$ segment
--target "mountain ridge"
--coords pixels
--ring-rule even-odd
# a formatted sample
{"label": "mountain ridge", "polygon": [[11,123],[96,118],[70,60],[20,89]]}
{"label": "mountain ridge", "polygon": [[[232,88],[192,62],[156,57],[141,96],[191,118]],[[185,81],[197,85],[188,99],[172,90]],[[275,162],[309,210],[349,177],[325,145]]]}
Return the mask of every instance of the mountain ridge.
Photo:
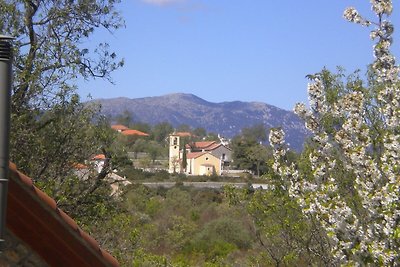
{"label": "mountain ridge", "polygon": [[127,111],[132,115],[134,120],[144,122],[153,125],[163,122],[169,122],[175,127],[183,124],[187,124],[194,128],[199,127],[203,127],[209,132],[218,133],[226,137],[230,138],[240,133],[241,129],[263,123],[267,129],[274,127],[281,127],[285,130],[287,137],[287,141],[293,149],[300,151],[304,141],[309,134],[305,128],[303,122],[292,112],[261,102],[226,101],[218,103],[209,102],[193,94],[176,93],[160,96],[133,98],[121,97],[106,99],[95,99],[88,102],[100,104],[102,114],[113,118]]}

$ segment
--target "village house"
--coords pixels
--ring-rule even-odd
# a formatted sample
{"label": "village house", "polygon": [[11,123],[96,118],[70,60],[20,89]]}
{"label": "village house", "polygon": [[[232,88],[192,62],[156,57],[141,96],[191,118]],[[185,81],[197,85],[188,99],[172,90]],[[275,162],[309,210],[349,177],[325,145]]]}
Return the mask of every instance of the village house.
{"label": "village house", "polygon": [[[83,180],[89,179],[94,170],[98,175],[104,167],[105,163],[107,159],[104,154],[98,154],[91,157],[89,161],[86,162],[87,165],[79,163],[72,164],[72,168],[76,176]],[[122,177],[116,174],[114,169],[105,177],[111,188],[110,196],[119,196],[122,192],[124,187],[132,183],[125,178],[127,177]]]}
{"label": "village house", "polygon": [[129,128],[124,125],[111,125],[111,127],[114,131],[115,130],[119,132],[122,132],[129,129]]}
{"label": "village house", "polygon": [[111,125],[111,128],[116,131],[120,133],[125,136],[133,136],[148,137],[149,135],[150,134],[137,130],[133,129],[129,129],[129,128],[123,125]]}

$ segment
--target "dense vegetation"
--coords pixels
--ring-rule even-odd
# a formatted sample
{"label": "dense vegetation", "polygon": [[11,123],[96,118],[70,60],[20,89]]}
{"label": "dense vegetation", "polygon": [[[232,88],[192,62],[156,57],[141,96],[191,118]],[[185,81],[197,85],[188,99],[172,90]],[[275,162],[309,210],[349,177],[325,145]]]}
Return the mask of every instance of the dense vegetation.
{"label": "dense vegetation", "polygon": [[228,187],[223,190],[199,189],[179,186],[169,189],[162,188],[150,189],[138,184],[131,184],[121,198],[118,212],[109,215],[108,219],[86,228],[97,236],[102,244],[116,255],[124,266],[174,266],[307,266],[312,263],[321,264],[329,262],[326,245],[323,241],[323,234],[316,228],[314,223],[303,218],[295,203],[277,191],[255,191],[251,189],[236,190]]}

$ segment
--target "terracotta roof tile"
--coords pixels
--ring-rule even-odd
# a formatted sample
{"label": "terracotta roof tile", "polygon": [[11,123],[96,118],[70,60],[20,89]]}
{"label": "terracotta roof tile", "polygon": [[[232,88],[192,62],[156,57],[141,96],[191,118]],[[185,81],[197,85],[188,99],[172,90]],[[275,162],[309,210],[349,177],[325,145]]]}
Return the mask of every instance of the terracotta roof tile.
{"label": "terracotta roof tile", "polygon": [[88,166],[85,165],[80,163],[73,163],[72,166],[72,168],[77,169],[88,169]]}
{"label": "terracotta roof tile", "polygon": [[99,154],[94,156],[93,155],[92,160],[101,160],[105,159],[105,155],[103,154]]}
{"label": "terracotta roof tile", "polygon": [[139,136],[149,136],[149,134],[136,130],[132,129],[127,129],[129,130],[125,130],[120,133],[126,136],[134,135]]}
{"label": "terracotta roof tile", "polygon": [[118,131],[123,131],[129,129],[129,128],[124,125],[111,125],[111,128],[117,131],[120,130]]}
{"label": "terracotta roof tile", "polygon": [[75,221],[70,217],[62,210],[58,208],[57,207],[56,211],[59,215],[71,228],[72,229],[78,232],[79,228],[79,227]]}
{"label": "terracotta roof tile", "polygon": [[118,261],[107,252],[100,248],[97,241],[78,227],[77,223],[63,211],[57,207],[55,200],[33,185],[32,181],[30,178],[18,171],[15,164],[10,163],[9,185],[8,189],[7,227],[17,236],[26,243],[43,259],[51,266],[85,266],[89,267],[96,266],[119,266]]}
{"label": "terracotta roof tile", "polygon": [[33,192],[45,203],[53,210],[55,211],[57,209],[57,205],[55,201],[55,200],[50,197],[45,193],[39,189],[37,187],[33,186]]}
{"label": "terracotta roof tile", "polygon": [[103,249],[100,249],[100,252],[105,260],[111,264],[111,266],[119,266],[119,263],[110,253]]}
{"label": "terracotta roof tile", "polygon": [[209,150],[210,147],[219,144],[215,142],[217,141],[197,141],[199,142],[195,142],[189,145],[188,143],[186,146],[186,148],[192,148],[196,150],[196,149]]}
{"label": "terracotta roof tile", "polygon": [[206,148],[208,151],[214,150],[215,149],[221,146],[223,144],[219,143],[214,143],[216,144],[213,144]]}
{"label": "terracotta roof tile", "polygon": [[[18,178],[27,186],[33,189],[34,187],[32,179],[22,173],[18,172],[17,171]],[[16,167],[15,169],[10,167],[10,171],[16,171]]]}
{"label": "terracotta roof tile", "polygon": [[78,227],[78,232],[81,237],[96,251],[100,252],[100,248],[98,243],[95,239],[85,232],[79,228]]}

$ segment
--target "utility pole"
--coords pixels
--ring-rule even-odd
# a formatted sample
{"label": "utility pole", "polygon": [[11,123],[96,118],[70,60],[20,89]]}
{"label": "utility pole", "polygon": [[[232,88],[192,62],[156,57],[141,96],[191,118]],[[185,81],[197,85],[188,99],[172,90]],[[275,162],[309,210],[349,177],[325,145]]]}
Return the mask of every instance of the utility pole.
{"label": "utility pole", "polygon": [[10,104],[12,80],[12,42],[13,38],[8,36],[0,35],[0,252],[3,251],[5,240],[5,232],[7,201],[9,167],[9,146],[10,124]]}

